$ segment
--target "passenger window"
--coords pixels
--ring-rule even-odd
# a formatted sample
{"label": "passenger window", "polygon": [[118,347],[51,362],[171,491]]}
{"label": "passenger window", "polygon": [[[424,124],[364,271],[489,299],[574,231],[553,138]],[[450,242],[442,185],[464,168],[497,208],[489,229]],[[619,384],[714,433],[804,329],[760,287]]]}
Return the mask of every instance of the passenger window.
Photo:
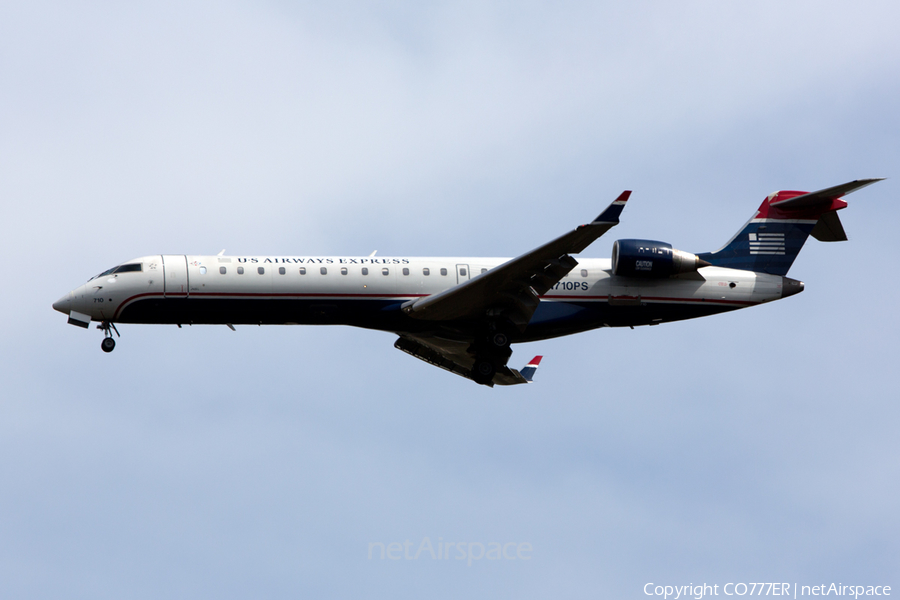
{"label": "passenger window", "polygon": [[280,275],[284,275],[286,274],[286,270],[285,267],[279,267],[278,271]]}
{"label": "passenger window", "polygon": [[481,268],[481,272],[482,274],[486,273],[488,269],[486,268]]}
{"label": "passenger window", "polygon": [[364,267],[361,270],[362,275],[368,275],[369,271],[368,268]]}
{"label": "passenger window", "polygon": [[305,275],[306,273],[306,268],[304,267],[300,267],[299,270],[299,274],[301,275]]}
{"label": "passenger window", "polygon": [[583,277],[587,277],[588,275],[588,271],[585,269],[581,269],[581,276]]}
{"label": "passenger window", "polygon": [[404,268],[403,267],[402,272],[404,276],[408,276],[410,272],[409,269],[410,268]]}
{"label": "passenger window", "polygon": [[205,266],[201,266],[199,269],[201,275],[205,275],[207,273],[207,269]]}
{"label": "passenger window", "polygon": [[346,275],[348,274],[348,270],[346,267],[342,267],[341,269],[341,273],[342,275]]}
{"label": "passenger window", "polygon": [[223,266],[219,268],[220,275],[221,274],[226,274],[226,267]]}
{"label": "passenger window", "polygon": [[240,275],[244,274],[244,268],[241,266],[240,265],[237,269],[237,273]]}
{"label": "passenger window", "polygon": [[423,275],[428,276],[430,275],[430,271],[429,268],[423,268]]}
{"label": "passenger window", "polygon": [[389,269],[387,268],[383,268],[382,271],[383,275],[387,276],[388,274],[389,276]]}
{"label": "passenger window", "polygon": [[461,268],[460,271],[460,275],[462,276],[466,276],[466,270],[465,268]]}
{"label": "passenger window", "polygon": [[440,269],[440,273],[442,276],[446,276],[447,274],[448,273],[446,268],[442,268]]}
{"label": "passenger window", "polygon": [[262,275],[265,273],[265,268],[263,267],[258,267],[258,272],[261,276]]}
{"label": "passenger window", "polygon": [[322,275],[326,275],[327,273],[327,268],[325,267],[321,267],[320,270],[320,272]]}

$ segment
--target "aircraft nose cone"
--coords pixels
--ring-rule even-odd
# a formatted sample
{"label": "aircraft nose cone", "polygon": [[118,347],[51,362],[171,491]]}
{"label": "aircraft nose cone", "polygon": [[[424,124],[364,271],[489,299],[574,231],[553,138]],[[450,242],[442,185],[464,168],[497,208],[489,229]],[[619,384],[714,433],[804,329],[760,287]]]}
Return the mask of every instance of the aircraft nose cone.
{"label": "aircraft nose cone", "polygon": [[71,310],[72,298],[73,294],[71,292],[52,304],[53,309],[64,314],[69,314]]}

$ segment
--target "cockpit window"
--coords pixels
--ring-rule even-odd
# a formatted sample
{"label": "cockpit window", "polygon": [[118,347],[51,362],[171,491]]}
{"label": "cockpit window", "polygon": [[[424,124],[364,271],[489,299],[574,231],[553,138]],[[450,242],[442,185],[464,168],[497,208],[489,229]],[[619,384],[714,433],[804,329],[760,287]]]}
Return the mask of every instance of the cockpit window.
{"label": "cockpit window", "polygon": [[115,269],[114,273],[133,272],[142,272],[142,263],[133,263],[119,266]]}
{"label": "cockpit window", "polygon": [[129,264],[120,265],[107,270],[95,276],[91,280],[110,275],[127,272],[142,272],[142,263],[131,263]]}

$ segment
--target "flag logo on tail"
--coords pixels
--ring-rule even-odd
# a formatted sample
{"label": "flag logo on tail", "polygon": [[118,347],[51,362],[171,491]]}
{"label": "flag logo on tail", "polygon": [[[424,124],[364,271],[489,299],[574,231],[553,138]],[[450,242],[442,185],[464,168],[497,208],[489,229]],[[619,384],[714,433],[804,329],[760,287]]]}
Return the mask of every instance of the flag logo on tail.
{"label": "flag logo on tail", "polygon": [[749,249],[751,255],[785,255],[785,233],[749,233]]}

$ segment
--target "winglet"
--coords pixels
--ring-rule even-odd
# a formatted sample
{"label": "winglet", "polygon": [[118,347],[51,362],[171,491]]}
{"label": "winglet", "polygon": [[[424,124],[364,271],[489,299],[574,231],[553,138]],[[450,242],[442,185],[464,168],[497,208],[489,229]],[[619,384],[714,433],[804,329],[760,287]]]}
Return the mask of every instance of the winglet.
{"label": "winglet", "polygon": [[593,222],[595,223],[600,222],[615,223],[619,223],[619,217],[626,203],[630,196],[631,192],[630,190],[626,190],[601,213]]}
{"label": "winglet", "polygon": [[533,358],[523,369],[521,369],[520,373],[524,379],[531,383],[534,375],[543,357],[539,355]]}

